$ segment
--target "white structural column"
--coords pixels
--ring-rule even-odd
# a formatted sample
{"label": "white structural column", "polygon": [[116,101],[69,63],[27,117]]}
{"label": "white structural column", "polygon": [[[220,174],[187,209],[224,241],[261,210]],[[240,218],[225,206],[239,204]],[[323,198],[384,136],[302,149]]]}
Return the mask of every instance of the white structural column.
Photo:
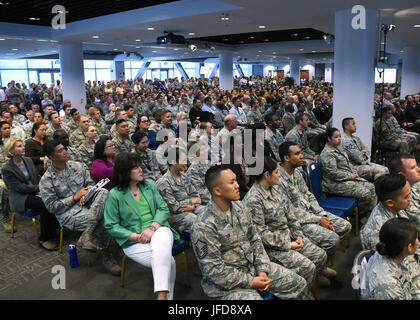
{"label": "white structural column", "polygon": [[220,89],[225,90],[229,90],[229,91],[233,89],[233,56],[231,52],[226,52],[219,54],[219,77]]}
{"label": "white structural column", "polygon": [[83,54],[82,43],[64,43],[59,45],[59,53],[61,73],[62,78],[63,98],[71,101],[73,107],[78,109],[81,113],[85,113],[86,97],[85,82],[84,75]]}
{"label": "white structural column", "polygon": [[375,67],[374,63],[376,54],[376,49],[378,33],[378,14],[376,10],[366,9],[366,13],[365,17],[366,21],[365,28],[355,29],[352,26],[352,19],[358,14],[352,14],[351,10],[344,10],[335,12],[335,29],[333,91],[334,91],[333,104],[333,126],[342,131],[341,124],[343,118],[348,117],[353,117],[357,125],[357,134],[368,149],[371,149],[373,119]]}
{"label": "white structural column", "polygon": [[411,95],[420,92],[420,48],[416,47],[405,47],[403,54],[402,68],[401,81],[401,97],[403,98],[407,95]]}
{"label": "white structural column", "polygon": [[116,81],[123,81],[125,80],[125,76],[124,71],[125,73],[124,65],[124,61],[115,61],[115,73]]}
{"label": "white structural column", "polygon": [[295,84],[300,84],[300,69],[299,60],[291,60],[290,63],[290,77],[294,79],[295,80]]}
{"label": "white structural column", "polygon": [[333,78],[333,72],[332,65],[331,63],[327,63],[326,65],[325,63],[325,73],[324,78],[326,83],[327,82],[331,83]]}

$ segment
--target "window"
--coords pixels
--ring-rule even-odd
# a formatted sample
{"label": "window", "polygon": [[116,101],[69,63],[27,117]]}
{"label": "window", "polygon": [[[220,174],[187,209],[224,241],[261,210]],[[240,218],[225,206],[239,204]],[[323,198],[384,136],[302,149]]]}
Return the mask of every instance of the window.
{"label": "window", "polygon": [[1,83],[2,87],[7,87],[7,84],[13,80],[17,83],[23,83],[28,84],[28,74],[27,70],[2,70],[0,71]]}
{"label": "window", "polygon": [[[393,68],[388,68],[384,69],[380,69],[381,71],[384,70],[384,73],[381,75],[384,76],[384,83],[395,83],[396,81],[396,77],[397,69]],[[382,78],[380,77],[380,73],[378,72],[378,68],[375,68],[375,83],[382,83]]]}
{"label": "window", "polygon": [[0,69],[25,69],[27,68],[27,64],[26,60],[0,60]]}
{"label": "window", "polygon": [[28,64],[28,68],[33,69],[52,69],[52,60],[48,59],[36,59],[32,60],[27,60]]}

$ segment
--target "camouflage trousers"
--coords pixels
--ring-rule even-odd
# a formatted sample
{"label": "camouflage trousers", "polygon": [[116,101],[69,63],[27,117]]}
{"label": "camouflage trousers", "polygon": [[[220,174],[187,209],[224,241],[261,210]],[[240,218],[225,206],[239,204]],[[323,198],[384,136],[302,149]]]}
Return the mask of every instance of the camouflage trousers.
{"label": "camouflage trousers", "polygon": [[2,179],[0,179],[0,209],[2,213],[1,220],[4,224],[8,222],[10,217],[10,213],[9,200],[7,187]]}
{"label": "camouflage trousers", "polygon": [[170,224],[173,228],[179,232],[184,232],[192,233],[192,227],[196,219],[198,214],[199,214],[205,210],[205,206],[201,205],[197,206],[193,212],[186,212],[175,214],[171,214],[171,215],[168,220]]}
{"label": "camouflage trousers", "polygon": [[405,258],[403,262],[403,263],[407,268],[410,272],[413,282],[417,287],[419,290],[420,288],[420,257],[416,254],[414,255],[410,255]]}
{"label": "camouflage trousers", "polygon": [[389,171],[387,167],[374,163],[371,163],[367,164],[356,166],[356,169],[359,176],[367,180],[372,182],[381,176],[389,173]]}
{"label": "camouflage trousers", "polygon": [[411,146],[406,140],[400,139],[395,139],[397,140],[385,141],[381,141],[380,144],[383,148],[391,149],[392,150],[396,150],[401,154],[409,154],[411,151]]}
{"label": "camouflage trousers", "polygon": [[302,225],[302,230],[306,237],[307,237],[316,245],[326,251],[328,256],[333,255],[339,247],[341,242],[352,229],[351,223],[344,219],[328,212],[324,210],[323,214],[327,216],[327,218],[333,222],[334,231],[325,228],[318,224],[313,223],[307,224]]}
{"label": "camouflage trousers", "polygon": [[[273,262],[270,262],[271,273],[267,276],[272,280],[268,291],[278,298],[281,299],[303,299],[305,295],[305,289],[307,286],[306,280],[294,272]],[[238,288],[233,290],[225,296],[218,298],[221,300],[262,300],[262,299],[258,291],[254,289],[242,289]]]}
{"label": "camouflage trousers", "polygon": [[[105,230],[104,223],[104,211],[105,205],[108,195],[108,190],[104,189],[100,189],[94,196],[86,206],[82,206],[80,211],[75,215],[71,217],[62,217],[66,215],[66,212],[56,217],[60,221],[60,225],[76,231],[84,231],[89,226],[93,227],[92,236],[92,240],[97,244],[98,248],[108,248],[109,245],[112,238],[109,233]],[[77,203],[75,206],[79,206]]]}
{"label": "camouflage trousers", "polygon": [[374,185],[367,181],[362,181],[358,180],[356,181],[347,181],[341,182],[331,185],[324,189],[324,184],[323,186],[324,192],[335,196],[350,197],[357,198],[358,202],[359,216],[362,217],[368,217],[375,206],[377,201]]}

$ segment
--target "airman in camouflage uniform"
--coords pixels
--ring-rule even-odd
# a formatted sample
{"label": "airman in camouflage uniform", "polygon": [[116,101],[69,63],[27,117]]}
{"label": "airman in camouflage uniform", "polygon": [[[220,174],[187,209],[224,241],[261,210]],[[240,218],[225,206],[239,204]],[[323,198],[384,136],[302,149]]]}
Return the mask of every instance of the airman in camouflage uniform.
{"label": "airman in camouflage uniform", "polygon": [[347,154],[341,146],[333,147],[327,142],[320,156],[320,160],[322,167],[322,187],[324,192],[332,195],[357,198],[358,201],[359,215],[364,217],[369,215],[376,203],[376,197],[374,185],[366,180],[360,177],[355,178],[355,173],[351,165]]}
{"label": "airman in camouflage uniform", "polygon": [[[376,245],[379,241],[379,234],[380,230],[384,223],[391,219],[397,217],[410,219],[404,210],[397,211],[397,214],[393,214],[382,202],[379,202],[373,210],[368,220],[365,225],[361,228],[360,233],[360,237],[363,249],[376,250]],[[420,265],[418,261],[419,249],[417,249],[415,255],[410,255],[404,259],[402,263],[410,272],[414,282],[416,286],[420,286]]]}
{"label": "airman in camouflage uniform", "polygon": [[47,126],[46,134],[49,139],[53,139],[54,132],[59,129],[63,129],[64,130],[68,133],[70,132],[68,127],[63,124],[59,125],[61,126],[56,127],[51,123]]}
{"label": "airman in camouflage uniform", "polygon": [[177,231],[182,232],[184,231],[191,232],[193,224],[197,217],[197,215],[203,211],[205,207],[201,205],[196,205],[193,211],[185,211],[183,206],[187,205],[189,206],[193,205],[193,199],[200,198],[200,195],[195,188],[188,177],[182,172],[179,173],[179,181],[175,178],[169,169],[159,180],[156,187],[167,204],[171,214],[168,221]]}
{"label": "airman in camouflage uniform", "polygon": [[155,155],[152,151],[153,150],[148,149],[144,152],[135,147],[135,152],[140,155],[141,159],[141,166],[143,173],[145,179],[151,179],[155,182],[157,182],[162,176],[161,170],[166,171],[168,167],[169,166],[165,165],[161,166],[158,162]]}
{"label": "airman in camouflage uniform", "polygon": [[289,131],[285,137],[285,140],[293,142],[297,144],[301,148],[306,162],[309,163],[314,162],[314,158],[316,154],[310,147],[310,146],[307,134],[307,129],[305,128],[299,128],[299,127],[298,123],[294,128]]}
{"label": "airman in camouflage uniform", "polygon": [[204,291],[209,297],[227,300],[262,300],[257,290],[252,288],[254,278],[264,272],[272,280],[268,291],[280,299],[291,299],[302,298],[307,285],[305,279],[294,272],[270,261],[264,249],[263,244],[253,223],[250,215],[245,206],[239,201],[232,201],[228,213],[221,210],[213,200],[208,203],[205,211],[198,216],[193,228],[192,238],[193,248],[202,273],[202,286]]}
{"label": "airman in camouflage uniform", "polygon": [[[265,190],[257,181],[248,192],[243,200],[243,204],[248,208],[252,216],[253,221],[267,253],[271,261],[281,265],[295,272],[306,280],[309,288],[311,287],[316,271],[316,264],[320,265],[321,269],[325,267],[326,261],[326,255],[324,251],[312,243],[309,239],[305,238],[300,224],[294,213],[293,205],[284,195],[278,186],[272,186],[269,190]],[[300,251],[291,249],[291,245],[298,237],[302,237],[304,245]]]}
{"label": "airman in camouflage uniform", "polygon": [[279,162],[281,161],[278,152],[280,144],[284,141],[284,139],[279,128],[274,133],[268,126],[265,130],[265,140],[267,140],[274,155],[276,160]]}
{"label": "airman in camouflage uniform", "polygon": [[211,164],[206,162],[204,163],[200,162],[197,158],[191,164],[187,170],[186,175],[190,180],[192,184],[198,192],[203,204],[207,204],[210,200],[211,196],[205,184],[204,179],[206,171],[211,167]]}
{"label": "airman in camouflage uniform", "polygon": [[344,132],[342,138],[341,145],[346,152],[349,158],[351,165],[354,166],[360,176],[365,179],[371,181],[375,180],[380,176],[390,173],[387,167],[374,163],[369,162],[370,155],[368,151],[361,141],[359,137],[353,135],[349,135]]}
{"label": "airman in camouflage uniform", "polygon": [[[330,255],[332,255],[340,243],[346,236],[351,229],[351,224],[346,220],[330,213],[324,210],[319,204],[312,192],[310,192],[299,170],[296,167],[293,174],[289,175],[281,165],[279,169],[280,176],[279,181],[279,186],[283,194],[286,195],[296,209],[295,214],[302,228],[303,234],[307,237],[316,245],[322,248]],[[333,223],[334,231],[326,228],[320,225],[321,218],[325,216]]]}
{"label": "airman in camouflage uniform", "polygon": [[401,154],[406,154],[411,152],[411,148],[409,144],[409,138],[402,138],[396,133],[392,122],[390,118],[392,115],[392,110],[390,106],[383,107],[382,124],[380,119],[377,120],[374,125],[374,130],[375,140],[379,143],[381,147],[386,148],[393,150],[397,150]]}
{"label": "airman in camouflage uniform", "polygon": [[123,152],[133,152],[135,148],[135,146],[133,142],[127,137],[128,138],[123,138],[122,136],[117,133],[116,134],[112,139],[112,141],[114,145],[115,152],[117,155]]}
{"label": "airman in camouflage uniform", "polygon": [[41,197],[48,211],[54,213],[61,226],[63,226],[71,230],[84,231],[80,239],[82,245],[87,242],[91,242],[95,243],[98,249],[108,248],[111,238],[104,228],[103,221],[104,208],[108,192],[106,189],[100,189],[95,195],[89,206],[81,205],[74,201],[74,197],[82,188],[90,188],[95,184],[91,178],[90,174],[85,165],[79,162],[67,161],[65,169],[61,171],[57,170],[53,165],[49,166],[47,170],[42,177],[39,185]]}
{"label": "airman in camouflage uniform", "polygon": [[98,136],[105,135],[109,135],[110,133],[104,120],[102,118],[97,121],[92,120],[91,123],[96,128]]}
{"label": "airman in camouflage uniform", "polygon": [[95,144],[91,145],[92,144],[88,143],[86,139],[85,140],[79,147],[78,150],[81,157],[82,162],[86,165],[88,169],[90,169],[93,161],[94,161],[94,150]]}
{"label": "airman in camouflage uniform", "polygon": [[365,290],[365,297],[374,300],[420,300],[420,290],[414,284],[412,280],[411,274],[404,264],[405,260],[398,266],[390,257],[383,256],[376,252],[369,260],[364,273],[364,278],[366,279],[367,287]]}

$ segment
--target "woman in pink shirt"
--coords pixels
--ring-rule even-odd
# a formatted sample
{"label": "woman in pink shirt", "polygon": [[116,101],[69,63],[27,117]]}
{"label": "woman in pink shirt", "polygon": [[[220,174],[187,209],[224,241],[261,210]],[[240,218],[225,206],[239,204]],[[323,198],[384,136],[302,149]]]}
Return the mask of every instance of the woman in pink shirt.
{"label": "woman in pink shirt", "polygon": [[[91,170],[91,174],[93,181],[97,182],[105,178],[111,179],[113,175],[114,167],[114,161],[116,156],[111,136],[107,136],[99,139],[95,145],[94,150],[94,160],[92,164]],[[104,188],[111,190],[113,186],[110,181]]]}

